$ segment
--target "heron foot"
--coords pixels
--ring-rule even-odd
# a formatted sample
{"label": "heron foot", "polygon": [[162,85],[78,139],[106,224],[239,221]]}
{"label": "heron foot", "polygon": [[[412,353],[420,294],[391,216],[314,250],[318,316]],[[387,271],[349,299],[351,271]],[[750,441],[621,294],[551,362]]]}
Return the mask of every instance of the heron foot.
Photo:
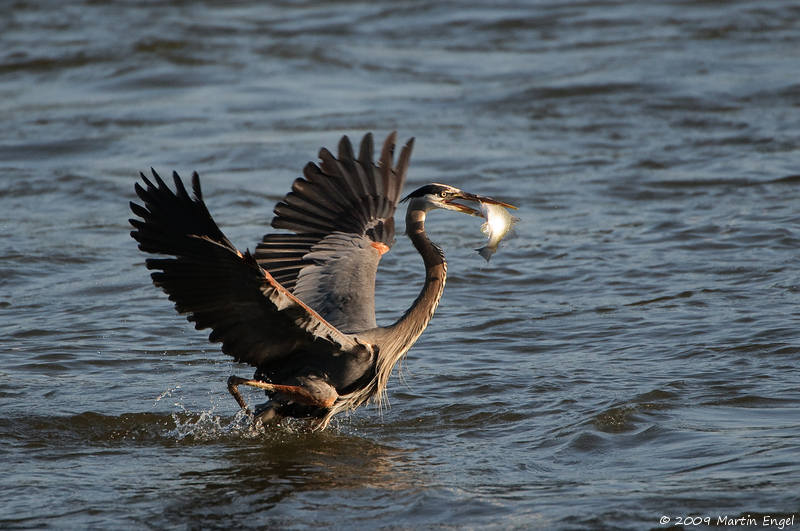
{"label": "heron foot", "polygon": [[276,412],[274,401],[268,401],[268,402],[261,404],[255,406],[254,417],[254,423],[259,422],[262,424],[275,423],[279,422],[283,416]]}

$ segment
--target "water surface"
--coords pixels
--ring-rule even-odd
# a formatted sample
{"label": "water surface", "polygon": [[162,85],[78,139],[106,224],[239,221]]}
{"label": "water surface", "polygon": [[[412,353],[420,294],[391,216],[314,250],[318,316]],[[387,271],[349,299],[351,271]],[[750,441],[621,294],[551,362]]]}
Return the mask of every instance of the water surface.
{"label": "water surface", "polygon": [[[476,3],[424,5],[414,2],[287,2],[267,7],[258,2],[11,2],[0,19],[0,331],[2,342],[0,445],[0,525],[5,528],[380,528],[665,528],[659,518],[798,514],[800,279],[797,270],[800,239],[800,7],[786,1],[670,2],[508,2],[492,8]],[[200,172],[209,209],[237,246],[252,249],[268,227],[273,206],[321,146],[334,147],[341,134],[417,138],[407,189],[440,181],[518,204],[521,223],[488,265],[473,250],[484,244],[479,222],[445,212],[432,214],[427,228],[447,253],[450,279],[435,319],[389,383],[389,409],[365,408],[312,435],[294,423],[268,432],[250,430],[224,387],[229,374],[249,376],[251,368],[231,362],[184,320],[151,284],[126,220],[138,170]],[[378,322],[391,323],[410,305],[423,281],[422,262],[402,235],[378,272]]]}

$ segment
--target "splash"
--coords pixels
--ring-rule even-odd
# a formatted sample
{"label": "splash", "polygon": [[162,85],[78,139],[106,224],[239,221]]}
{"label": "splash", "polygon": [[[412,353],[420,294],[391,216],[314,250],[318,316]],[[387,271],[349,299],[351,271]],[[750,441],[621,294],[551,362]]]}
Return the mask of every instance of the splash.
{"label": "splash", "polygon": [[165,398],[171,398],[174,393],[181,391],[181,385],[177,385],[172,388],[165,391],[158,396],[154,401],[154,405],[160,401]]}
{"label": "splash", "polygon": [[[284,418],[277,422],[271,422],[265,425],[255,420],[253,415],[240,409],[231,416],[227,411],[230,405],[227,395],[223,398],[210,393],[208,407],[196,404],[184,404],[183,388],[177,384],[164,391],[153,400],[153,407],[163,406],[163,401],[172,400],[173,412],[167,412],[172,422],[166,421],[160,435],[168,440],[180,443],[217,442],[226,440],[279,439],[286,436],[293,436],[311,432],[311,423],[306,419]],[[336,432],[349,431],[350,425],[350,414],[332,420],[327,430]]]}
{"label": "splash", "polygon": [[[164,436],[176,442],[184,443],[199,442],[216,442],[224,440],[234,440],[273,439],[283,437],[287,435],[296,435],[311,432],[308,421],[301,419],[285,418],[276,423],[263,424],[254,420],[253,415],[246,413],[242,410],[238,410],[232,417],[218,412],[216,404],[212,403],[209,409],[200,411],[191,411],[179,402],[174,405],[180,410],[170,413],[174,426],[164,432]],[[336,427],[331,426],[335,432],[340,429],[340,423],[336,422]]]}
{"label": "splash", "polygon": [[166,436],[178,442],[189,441],[203,442],[234,438],[239,439],[251,439],[264,436],[264,429],[254,425],[252,421],[252,416],[247,414],[240,410],[232,417],[224,417],[216,413],[216,406],[198,413],[188,411],[180,404],[181,412],[175,412],[171,414],[175,427],[167,431]]}

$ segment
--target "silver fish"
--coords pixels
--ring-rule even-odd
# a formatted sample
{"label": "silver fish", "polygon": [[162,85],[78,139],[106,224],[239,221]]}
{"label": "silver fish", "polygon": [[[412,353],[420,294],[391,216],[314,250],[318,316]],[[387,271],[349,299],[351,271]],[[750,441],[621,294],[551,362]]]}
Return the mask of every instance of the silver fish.
{"label": "silver fish", "polygon": [[505,207],[516,208],[511,205],[505,204],[480,203],[480,209],[481,213],[486,219],[481,228],[482,232],[489,237],[487,245],[477,250],[480,255],[488,261],[496,251],[499,243],[511,229],[514,223],[518,221],[518,218],[512,217]]}

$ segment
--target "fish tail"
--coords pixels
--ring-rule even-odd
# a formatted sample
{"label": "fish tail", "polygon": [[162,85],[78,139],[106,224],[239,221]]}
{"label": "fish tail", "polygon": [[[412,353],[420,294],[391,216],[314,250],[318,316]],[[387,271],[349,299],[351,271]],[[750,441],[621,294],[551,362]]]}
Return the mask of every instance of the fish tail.
{"label": "fish tail", "polygon": [[495,253],[496,249],[488,246],[484,246],[484,247],[475,250],[488,262],[489,261],[490,261],[491,256]]}

